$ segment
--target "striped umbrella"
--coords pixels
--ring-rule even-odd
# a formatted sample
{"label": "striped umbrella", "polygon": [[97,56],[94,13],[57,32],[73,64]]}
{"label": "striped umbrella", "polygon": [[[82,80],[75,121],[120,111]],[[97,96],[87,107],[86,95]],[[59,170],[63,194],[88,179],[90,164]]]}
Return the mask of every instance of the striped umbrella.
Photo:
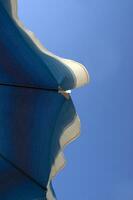
{"label": "striped umbrella", "polygon": [[70,96],[70,90],[74,88],[79,87],[87,83],[89,79],[88,74],[84,66],[74,61],[62,58],[59,57],[51,53],[41,45],[32,32],[26,29],[17,17],[17,0],[0,0],[0,200],[39,200],[43,199],[52,200],[56,199],[51,183],[53,178],[59,170],[63,168],[65,161],[63,154],[63,150],[66,144],[73,140],[79,135],[80,127],[80,123]]}

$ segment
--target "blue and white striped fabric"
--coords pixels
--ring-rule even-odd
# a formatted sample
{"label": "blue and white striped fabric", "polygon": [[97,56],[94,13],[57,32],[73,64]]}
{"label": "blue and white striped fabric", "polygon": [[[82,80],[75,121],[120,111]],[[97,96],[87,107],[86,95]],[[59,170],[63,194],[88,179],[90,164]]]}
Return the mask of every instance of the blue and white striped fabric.
{"label": "blue and white striped fabric", "polygon": [[30,31],[26,30],[17,17],[17,0],[0,0],[0,200],[39,200],[43,199],[52,200],[56,199],[51,183],[52,179],[60,169],[64,166],[65,162],[62,151],[64,146],[79,135],[80,123],[70,96],[67,90],[70,90],[76,87],[79,87],[87,83],[89,78],[86,69],[79,63],[56,56],[45,49]]}

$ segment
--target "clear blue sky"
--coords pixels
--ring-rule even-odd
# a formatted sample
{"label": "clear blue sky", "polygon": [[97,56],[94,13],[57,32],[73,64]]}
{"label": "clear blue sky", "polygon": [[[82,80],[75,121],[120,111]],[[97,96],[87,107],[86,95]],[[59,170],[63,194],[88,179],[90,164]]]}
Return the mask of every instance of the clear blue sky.
{"label": "clear blue sky", "polygon": [[19,0],[19,16],[28,28],[31,29],[47,48],[58,55],[79,61],[85,65],[89,71],[91,76],[91,83],[90,85],[72,92],[73,99],[82,123],[81,136],[78,140],[71,144],[65,151],[66,158],[68,163],[66,167],[56,178],[54,182],[55,191],[59,200],[133,200],[133,132],[133,0],[39,0]]}

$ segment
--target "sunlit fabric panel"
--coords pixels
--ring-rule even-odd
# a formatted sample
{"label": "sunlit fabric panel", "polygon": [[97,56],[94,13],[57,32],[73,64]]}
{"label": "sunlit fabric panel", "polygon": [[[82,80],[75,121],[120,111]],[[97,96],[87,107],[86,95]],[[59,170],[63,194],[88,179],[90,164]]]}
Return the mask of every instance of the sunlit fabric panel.
{"label": "sunlit fabric panel", "polygon": [[[64,90],[72,89],[73,88],[82,85],[86,82],[88,82],[88,76],[87,72],[84,67],[80,64],[74,61],[63,59],[49,52],[47,49],[43,48],[39,41],[35,37],[33,33],[24,28],[24,27],[17,17],[17,14],[13,14],[16,10],[17,5],[17,1],[7,1],[0,0],[0,61],[0,82],[13,84],[17,84],[26,86],[28,85],[36,87],[56,89],[61,88]],[[83,79],[80,79],[81,75],[83,75]]]}
{"label": "sunlit fabric panel", "polygon": [[[0,89],[0,157],[5,158],[6,162],[13,166],[15,166],[19,173],[23,173],[32,180],[36,180],[35,181],[37,185],[43,187],[47,190],[47,187],[51,171],[51,169],[56,157],[60,151],[61,146],[60,142],[60,138],[62,133],[66,127],[71,125],[76,116],[75,110],[72,102],[70,97],[68,99],[61,94],[53,91],[47,91],[40,89],[35,89],[11,86],[2,86],[1,84]],[[0,185],[0,196],[2,192],[3,194],[3,189]],[[7,182],[8,185],[8,179]]]}

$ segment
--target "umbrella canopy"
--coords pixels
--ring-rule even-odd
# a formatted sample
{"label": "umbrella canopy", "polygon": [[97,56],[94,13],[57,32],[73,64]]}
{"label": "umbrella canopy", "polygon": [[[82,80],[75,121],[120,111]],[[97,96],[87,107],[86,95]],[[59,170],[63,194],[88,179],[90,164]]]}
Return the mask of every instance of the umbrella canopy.
{"label": "umbrella canopy", "polygon": [[0,122],[0,199],[9,200],[9,199],[18,200],[25,200],[46,199],[51,200],[55,199],[55,195],[53,191],[51,183],[52,179],[60,169],[64,166],[65,162],[63,154],[63,147],[79,135],[80,123],[72,101],[70,95],[67,91],[76,87],[79,87],[87,83],[89,79],[86,69],[80,64],[74,61],[61,58],[51,53],[41,45],[41,43],[35,38],[34,34],[26,29],[19,20],[17,16],[17,0],[0,0]]}

